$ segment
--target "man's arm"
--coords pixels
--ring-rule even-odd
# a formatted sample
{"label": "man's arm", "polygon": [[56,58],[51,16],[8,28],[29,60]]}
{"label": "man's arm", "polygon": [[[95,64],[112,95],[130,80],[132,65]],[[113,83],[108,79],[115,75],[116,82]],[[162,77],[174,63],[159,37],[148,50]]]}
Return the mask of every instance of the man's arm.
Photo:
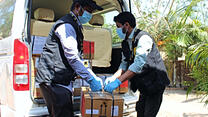
{"label": "man's arm", "polygon": [[125,60],[125,57],[122,52],[122,59],[118,69],[114,74],[112,77],[114,78],[118,78],[127,70],[128,64]]}
{"label": "man's arm", "polygon": [[67,58],[68,62],[72,68],[76,73],[78,75],[87,80],[93,77],[91,74],[84,65],[81,59],[80,59],[77,47],[78,43],[77,45],[76,36],[77,36],[75,31],[71,24],[62,24],[57,28],[55,32],[56,34],[59,38],[62,45],[62,47],[64,51],[65,57]]}
{"label": "man's arm", "polygon": [[133,77],[136,73],[133,72],[129,70],[126,71],[126,72],[119,77],[116,77],[122,82],[123,82]]}
{"label": "man's arm", "polygon": [[143,67],[146,62],[146,58],[149,53],[150,53],[152,49],[153,41],[148,35],[143,35],[139,40],[137,45],[135,58],[133,63],[129,66],[128,70],[122,75],[119,78],[120,81],[123,82],[133,77],[136,73],[140,73]]}
{"label": "man's arm", "polygon": [[77,36],[75,31],[71,24],[62,24],[57,28],[55,32],[56,34],[59,38],[61,42],[63,50],[64,50],[64,54],[68,61],[68,62],[72,68],[76,73],[76,74],[80,76],[87,81],[90,85],[91,90],[94,91],[98,91],[102,90],[102,86],[101,79],[100,79],[95,76],[94,77],[92,72],[90,73],[84,65],[79,56],[78,50],[77,47],[78,43],[77,45],[76,35]]}

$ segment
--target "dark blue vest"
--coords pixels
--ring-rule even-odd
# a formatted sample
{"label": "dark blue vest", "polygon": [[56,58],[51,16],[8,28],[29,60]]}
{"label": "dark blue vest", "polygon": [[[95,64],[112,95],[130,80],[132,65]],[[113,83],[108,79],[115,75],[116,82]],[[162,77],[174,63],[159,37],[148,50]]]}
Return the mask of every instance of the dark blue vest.
{"label": "dark blue vest", "polygon": [[77,38],[76,38],[78,45],[78,50],[81,51],[82,51],[83,36],[82,31],[82,30],[78,24],[75,17],[71,14],[67,14],[67,15],[59,19],[53,26],[50,32],[47,40],[42,52],[37,70],[36,77],[36,81],[40,83],[44,82],[47,83],[54,83],[66,85],[69,85],[71,80],[76,76],[75,72],[69,64],[64,54],[61,43],[59,39],[55,34],[55,32],[56,28],[62,24],[68,23],[72,25],[76,32]]}
{"label": "dark blue vest", "polygon": [[141,93],[151,94],[150,95],[164,90],[165,88],[165,86],[169,85],[170,81],[169,80],[165,66],[158,50],[155,43],[153,38],[146,32],[138,29],[134,34],[134,37],[132,41],[132,48],[129,48],[129,47],[125,41],[125,39],[122,43],[122,50],[127,62],[128,62],[130,66],[133,62],[135,54],[134,56],[134,54],[139,40],[143,35],[147,35],[151,37],[153,41],[152,49],[150,53],[147,55],[147,59],[145,64],[142,69],[141,73],[137,74],[132,78],[130,80],[130,87],[134,92],[138,89]]}

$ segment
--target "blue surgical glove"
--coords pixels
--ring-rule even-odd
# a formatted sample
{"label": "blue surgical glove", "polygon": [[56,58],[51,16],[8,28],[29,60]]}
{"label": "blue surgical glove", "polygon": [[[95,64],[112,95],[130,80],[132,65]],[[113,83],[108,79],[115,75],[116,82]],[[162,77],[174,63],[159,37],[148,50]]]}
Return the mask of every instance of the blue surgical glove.
{"label": "blue surgical glove", "polygon": [[88,82],[90,85],[91,91],[95,92],[96,91],[102,91],[102,86],[101,81],[98,80],[98,77],[96,78],[93,77],[89,79]]}
{"label": "blue surgical glove", "polygon": [[110,83],[114,81],[116,78],[117,77],[112,77],[114,76],[106,78],[105,83],[104,81],[104,86],[105,86]]}
{"label": "blue surgical glove", "polygon": [[117,78],[112,82],[110,83],[105,86],[104,91],[111,93],[114,91],[112,90],[115,90],[121,83],[121,81]]}
{"label": "blue surgical glove", "polygon": [[100,83],[103,88],[103,80],[101,78],[96,76],[97,77],[94,77],[96,80],[100,82]]}

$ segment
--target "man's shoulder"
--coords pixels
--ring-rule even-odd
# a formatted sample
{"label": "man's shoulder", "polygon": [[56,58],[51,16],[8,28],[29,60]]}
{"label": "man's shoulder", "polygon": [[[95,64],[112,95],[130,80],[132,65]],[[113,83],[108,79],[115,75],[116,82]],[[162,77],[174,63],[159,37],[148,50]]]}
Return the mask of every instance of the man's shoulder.
{"label": "man's shoulder", "polygon": [[147,37],[151,38],[150,34],[148,32],[138,29],[137,30],[135,33],[135,39],[139,39],[144,36],[149,36]]}
{"label": "man's shoulder", "polygon": [[64,16],[63,16],[56,21],[56,23],[66,23],[64,22],[72,23],[72,19],[71,15],[67,14]]}
{"label": "man's shoulder", "polygon": [[57,20],[55,24],[53,25],[55,25],[55,29],[57,29],[59,27],[64,25],[65,26],[69,27],[74,28],[72,19],[69,14],[66,14],[66,15]]}

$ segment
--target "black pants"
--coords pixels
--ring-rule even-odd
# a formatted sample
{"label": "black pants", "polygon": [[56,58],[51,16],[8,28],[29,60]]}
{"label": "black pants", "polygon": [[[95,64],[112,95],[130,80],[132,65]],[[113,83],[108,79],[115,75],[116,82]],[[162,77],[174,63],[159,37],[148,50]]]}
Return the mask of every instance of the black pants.
{"label": "black pants", "polygon": [[137,117],[156,117],[157,114],[161,105],[162,100],[163,96],[163,93],[164,91],[161,92],[150,96],[148,95],[140,94],[139,98],[139,102],[138,100],[136,104]]}
{"label": "black pants", "polygon": [[41,83],[40,86],[40,88],[43,94],[43,96],[45,100],[48,110],[50,117],[74,117],[73,111],[72,94],[69,90],[60,86],[54,85],[56,84],[51,85],[49,84]]}

